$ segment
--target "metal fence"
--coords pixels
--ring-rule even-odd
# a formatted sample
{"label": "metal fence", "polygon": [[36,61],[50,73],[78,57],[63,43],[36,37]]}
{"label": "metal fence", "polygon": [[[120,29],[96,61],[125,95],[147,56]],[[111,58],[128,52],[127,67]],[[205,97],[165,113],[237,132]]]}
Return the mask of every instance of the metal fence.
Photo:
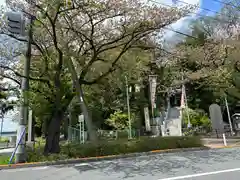
{"label": "metal fence", "polygon": [[[98,130],[97,133],[98,139],[101,140],[110,140],[125,139],[129,139],[130,137],[130,135],[129,130]],[[72,127],[68,127],[68,140],[72,142],[81,143],[85,143],[88,139],[88,137],[87,132],[77,128]],[[131,134],[133,139],[139,138],[140,136],[140,130],[132,130]]]}
{"label": "metal fence", "polygon": [[182,130],[183,135],[185,136],[200,135],[205,135],[211,132],[212,132],[211,128],[207,128],[199,126],[198,127],[184,128]]}
{"label": "metal fence", "polygon": [[87,140],[87,132],[83,130],[76,128],[72,127],[68,127],[68,140],[72,142],[76,142],[83,143]]}
{"label": "metal fence", "polygon": [[[114,140],[119,139],[130,139],[130,132],[127,128],[126,130],[98,130],[97,132],[99,139],[105,140],[105,139],[107,140],[116,139]],[[140,136],[140,130],[134,130],[134,128],[131,132],[132,139],[133,138],[139,138]]]}
{"label": "metal fence", "polygon": [[194,135],[206,137],[212,137],[216,138],[221,137],[224,132],[225,136],[229,137],[234,136],[238,136],[238,135],[235,131],[235,134],[232,134],[229,125],[225,125],[223,130],[219,131],[220,130],[213,129],[210,127],[203,127],[201,126],[189,128],[183,128],[182,131],[184,136],[194,136]]}

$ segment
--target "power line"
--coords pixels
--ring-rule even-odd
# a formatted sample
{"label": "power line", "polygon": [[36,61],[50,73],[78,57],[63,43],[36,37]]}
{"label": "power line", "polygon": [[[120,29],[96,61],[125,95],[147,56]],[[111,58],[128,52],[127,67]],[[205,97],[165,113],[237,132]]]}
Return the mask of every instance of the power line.
{"label": "power line", "polygon": [[[199,9],[201,9],[205,11],[216,13],[220,13],[218,12],[207,8],[203,8],[199,7]],[[192,5],[192,4],[179,0],[175,0],[178,2],[180,2],[187,5]]]}
{"label": "power line", "polygon": [[[235,7],[237,11],[240,11],[239,9],[240,7],[237,6],[230,2],[228,3],[218,0],[213,0],[211,1],[218,2],[220,4],[226,5],[229,6]],[[215,11],[211,9],[205,8],[203,8],[199,7],[199,9],[200,9],[211,12],[218,14],[222,15],[221,14],[221,13],[218,12],[220,11]],[[175,0],[182,3],[183,3],[187,5],[192,5],[189,3],[185,2],[181,0]]]}
{"label": "power line", "polygon": [[[236,8],[240,8],[239,7],[230,2],[227,3],[219,0],[211,0],[228,6],[232,6]],[[238,9],[237,11],[239,11]]]}
{"label": "power line", "polygon": [[[201,13],[191,12],[191,13],[201,17],[206,17],[210,18],[215,21],[220,22],[230,23],[230,22],[225,20],[221,20],[217,18],[210,16],[202,15]],[[160,4],[160,5],[172,8],[174,7],[171,5],[170,5],[156,1],[157,0],[148,0],[154,3]],[[200,9],[211,12],[213,12],[218,15],[222,15],[225,16],[227,15],[224,15],[216,11],[210,10],[212,9],[202,8],[198,8]],[[193,4],[187,3],[185,2],[180,0],[176,0],[176,1],[181,2],[187,5],[191,5]],[[231,16],[226,16],[230,18],[231,18]]]}
{"label": "power line", "polygon": [[[181,35],[185,35],[184,36],[196,39],[198,39],[198,38],[188,34],[181,32],[177,30],[176,30],[170,26],[170,28],[166,27],[163,28],[166,29]],[[160,4],[164,6],[170,7],[173,8],[171,7],[173,6],[169,5],[155,1],[156,0],[148,0],[155,3]],[[211,17],[207,16],[210,18],[218,22],[223,22],[230,23],[229,21],[222,21],[222,20],[220,21],[220,20],[213,17]],[[199,16],[206,17],[206,16],[196,13],[193,13]],[[217,45],[215,44],[217,43],[212,42],[208,42],[211,44]],[[185,2],[183,3],[187,4],[192,5],[190,4]],[[176,0],[177,1],[183,2],[184,1]]]}
{"label": "power line", "polygon": [[165,27],[163,28],[166,29],[181,35],[183,35],[190,38],[198,39],[198,38],[193,36],[179,31],[172,28],[173,27],[169,28]]}

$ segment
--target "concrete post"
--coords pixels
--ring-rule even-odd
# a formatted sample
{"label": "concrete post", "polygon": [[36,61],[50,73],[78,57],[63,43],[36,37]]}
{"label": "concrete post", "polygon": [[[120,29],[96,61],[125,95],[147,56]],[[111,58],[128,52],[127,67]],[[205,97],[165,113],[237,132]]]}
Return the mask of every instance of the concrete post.
{"label": "concrete post", "polygon": [[28,123],[28,143],[32,143],[32,135],[33,131],[32,133],[33,128],[32,130],[33,123],[32,114],[32,110],[29,110]]}

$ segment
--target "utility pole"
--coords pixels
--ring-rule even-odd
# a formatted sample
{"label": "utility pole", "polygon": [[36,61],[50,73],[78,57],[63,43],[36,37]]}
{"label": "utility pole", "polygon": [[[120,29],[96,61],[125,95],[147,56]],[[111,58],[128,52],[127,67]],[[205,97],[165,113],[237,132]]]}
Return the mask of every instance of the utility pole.
{"label": "utility pole", "polygon": [[227,98],[225,95],[225,103],[227,110],[228,118],[231,132],[232,135],[234,135],[232,124],[231,119],[229,108]]}
{"label": "utility pole", "polygon": [[[31,36],[29,36],[28,44],[28,48],[26,54],[26,58],[24,64],[24,68],[23,77],[21,83],[21,94],[23,98],[23,100],[21,104],[20,113],[19,125],[17,131],[17,135],[16,154],[16,161],[17,163],[21,163],[26,161],[25,148],[25,138],[26,126],[28,119],[28,101],[27,94],[29,78],[28,79],[30,65],[31,47],[32,46],[29,46],[31,38]],[[7,12],[6,14],[8,22],[8,31],[12,34],[14,34],[24,36],[25,32],[25,23],[23,15],[21,13]]]}
{"label": "utility pole", "polygon": [[132,139],[132,132],[131,121],[130,106],[129,99],[129,95],[128,80],[126,75],[125,77],[126,85],[126,89],[127,103],[128,115],[129,129],[129,139]]}
{"label": "utility pole", "polygon": [[[22,134],[25,131],[27,123],[28,123],[29,109],[28,93],[29,89],[29,75],[30,71],[31,51],[31,45],[33,36],[32,31],[33,16],[30,19],[30,25],[28,33],[28,38],[27,49],[25,57],[24,67],[23,76],[21,84],[21,92],[23,100],[23,101],[20,108],[20,115],[18,135]],[[25,142],[25,134],[23,134],[22,140],[21,140],[16,152],[16,160],[15,158],[16,163],[21,163],[26,161]],[[29,127],[27,128],[31,128],[33,127]],[[20,139],[18,138],[17,138],[18,140]]]}
{"label": "utility pole", "polygon": [[[29,83],[30,66],[31,60],[32,48],[31,44],[32,44],[33,35],[33,31],[32,24],[33,26],[34,17],[32,14],[34,13],[35,1],[36,0],[26,0],[26,1],[29,5],[30,19],[29,28],[27,38],[28,36],[27,49],[25,57],[24,67],[23,76],[21,84],[21,92],[23,100],[21,104],[20,112],[19,131],[18,135],[20,136],[22,133],[22,140],[17,138],[18,139],[20,144],[19,144],[17,149],[16,151],[16,155],[15,162],[18,163],[22,163],[26,161],[26,151],[25,147],[26,143],[25,141],[26,135],[26,125],[28,124],[29,114],[29,103],[28,99]],[[25,28],[24,27],[23,32],[25,32]],[[27,128],[31,128],[33,127],[29,127]]]}
{"label": "utility pole", "polygon": [[[26,161],[25,141],[26,135],[26,126],[28,122],[29,108],[28,96],[29,84],[30,63],[31,59],[31,45],[33,36],[32,27],[33,20],[33,16],[30,16],[30,24],[28,34],[27,50],[25,56],[23,75],[21,83],[21,92],[22,100],[20,108],[20,115],[19,124],[17,132],[16,159],[15,158],[16,163],[22,163]],[[5,15],[7,15],[8,23],[8,30],[11,34],[15,34],[25,36],[25,20],[22,14],[20,13],[9,12]]]}
{"label": "utility pole", "polygon": [[183,83],[184,79],[182,74],[182,84],[183,82],[182,87],[182,97],[181,97],[183,101],[183,103],[182,101],[183,105],[186,109],[187,116],[188,120],[187,128],[191,128],[193,126],[191,124],[189,112],[187,99],[186,90],[185,84]]}
{"label": "utility pole", "polygon": [[[187,118],[188,118],[188,125],[187,126],[188,128],[191,128],[192,127],[191,121],[190,121],[190,115],[189,115],[188,103],[187,103],[187,96],[186,96],[186,91],[184,91],[184,96],[185,96],[186,113],[187,113]],[[185,90],[185,88],[184,89]],[[185,86],[184,86],[185,87]]]}

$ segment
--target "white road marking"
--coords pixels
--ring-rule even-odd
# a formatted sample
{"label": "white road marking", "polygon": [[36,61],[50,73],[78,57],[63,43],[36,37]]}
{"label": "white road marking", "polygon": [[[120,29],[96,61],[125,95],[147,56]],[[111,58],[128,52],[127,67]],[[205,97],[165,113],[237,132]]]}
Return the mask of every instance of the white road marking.
{"label": "white road marking", "polygon": [[85,163],[79,163],[81,164],[77,164],[73,165],[76,167],[85,166],[93,166],[91,164]]}
{"label": "white road marking", "polygon": [[236,169],[231,169],[218,171],[210,172],[195,174],[182,176],[174,177],[159,179],[157,180],[176,180],[187,179],[195,177],[207,176],[212,175],[218,174],[231,172],[240,171],[240,168],[234,168]]}
{"label": "white road marking", "polygon": [[12,169],[1,170],[5,172],[18,172],[24,171],[28,171],[32,170],[30,171],[39,170],[44,170],[48,168],[47,166],[42,166],[44,167],[40,167],[26,168]]}

